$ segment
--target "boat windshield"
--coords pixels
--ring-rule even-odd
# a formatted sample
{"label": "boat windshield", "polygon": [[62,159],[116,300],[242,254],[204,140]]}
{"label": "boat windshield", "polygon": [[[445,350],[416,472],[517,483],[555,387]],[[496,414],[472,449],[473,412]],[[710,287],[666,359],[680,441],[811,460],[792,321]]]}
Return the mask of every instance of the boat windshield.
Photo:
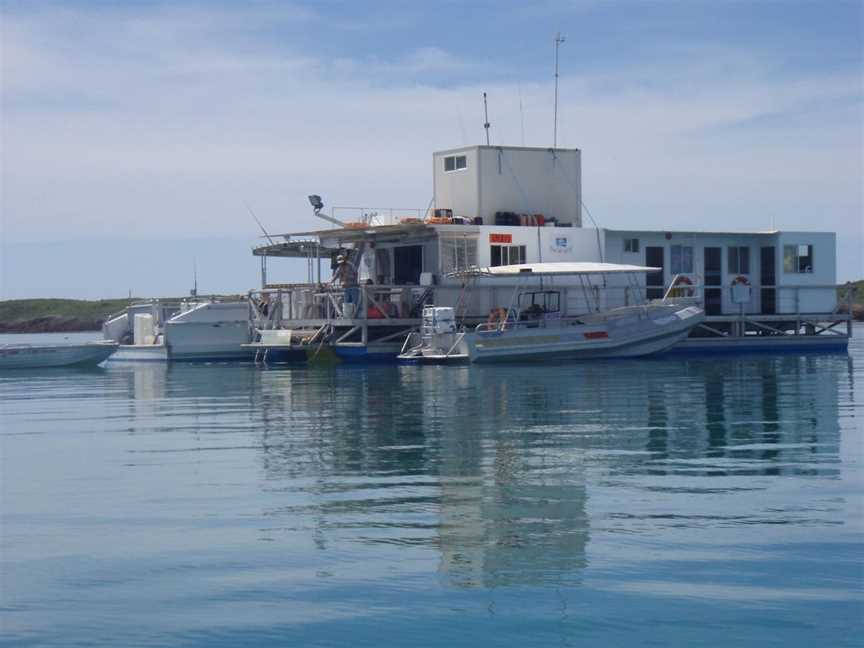
{"label": "boat windshield", "polygon": [[521,293],[518,299],[518,305],[520,312],[534,312],[538,314],[552,313],[556,313],[560,312],[560,291],[552,290],[545,290],[543,291],[533,291]]}

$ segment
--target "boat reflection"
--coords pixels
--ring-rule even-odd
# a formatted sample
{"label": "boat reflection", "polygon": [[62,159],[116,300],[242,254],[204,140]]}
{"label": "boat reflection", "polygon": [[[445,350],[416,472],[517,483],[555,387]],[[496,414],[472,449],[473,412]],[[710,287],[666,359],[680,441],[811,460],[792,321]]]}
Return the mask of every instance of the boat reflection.
{"label": "boat reflection", "polygon": [[[181,365],[138,367],[114,374],[137,410],[137,425],[159,425],[160,413],[177,412],[177,399],[187,399],[196,412],[208,411],[189,432],[198,437],[233,430],[249,434],[256,453],[263,513],[268,523],[261,536],[276,541],[309,532],[318,550],[349,546],[375,547],[399,552],[436,551],[441,580],[452,587],[491,587],[510,584],[576,583],[588,564],[592,539],[609,532],[644,533],[639,516],[651,517],[654,531],[661,527],[663,494],[691,494],[694,509],[674,511],[675,526],[721,524],[700,510],[699,496],[741,490],[740,477],[769,477],[745,482],[748,490],[770,489],[772,479],[793,474],[837,478],[840,469],[839,390],[852,380],[848,360],[832,356],[765,356],[745,358],[600,362],[562,366],[348,367],[261,370],[250,367],[213,368]],[[661,511],[648,514],[638,504],[647,492]]]}

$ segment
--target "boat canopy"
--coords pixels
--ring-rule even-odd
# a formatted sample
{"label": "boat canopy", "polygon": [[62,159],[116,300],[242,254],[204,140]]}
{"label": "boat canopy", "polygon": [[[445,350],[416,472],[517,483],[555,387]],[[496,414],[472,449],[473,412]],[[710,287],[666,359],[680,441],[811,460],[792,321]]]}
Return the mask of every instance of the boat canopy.
{"label": "boat canopy", "polygon": [[453,273],[449,276],[458,277],[508,277],[578,275],[636,273],[649,273],[661,271],[663,268],[620,264],[593,262],[546,262],[542,263],[507,265],[481,268],[477,267],[468,269]]}

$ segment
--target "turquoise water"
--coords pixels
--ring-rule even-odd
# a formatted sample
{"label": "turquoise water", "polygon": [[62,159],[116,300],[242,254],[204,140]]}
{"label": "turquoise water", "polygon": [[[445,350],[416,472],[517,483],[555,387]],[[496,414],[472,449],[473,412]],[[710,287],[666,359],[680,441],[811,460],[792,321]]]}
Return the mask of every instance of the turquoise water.
{"label": "turquoise water", "polygon": [[223,365],[120,366],[89,370],[44,370],[0,374],[0,514],[0,644],[20,646],[382,646],[861,645],[864,628],[864,452],[864,327],[860,327],[847,355],[762,355],[749,357],[601,362],[558,366],[435,367],[391,366],[273,369]]}

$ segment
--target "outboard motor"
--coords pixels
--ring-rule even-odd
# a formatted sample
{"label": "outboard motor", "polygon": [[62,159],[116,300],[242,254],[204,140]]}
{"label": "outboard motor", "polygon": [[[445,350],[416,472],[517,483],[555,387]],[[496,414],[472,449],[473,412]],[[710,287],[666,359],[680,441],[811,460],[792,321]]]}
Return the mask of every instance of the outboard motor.
{"label": "outboard motor", "polygon": [[424,355],[430,353],[435,355],[444,354],[453,346],[456,341],[457,328],[454,307],[443,307],[427,306],[423,308],[422,318],[421,333]]}

